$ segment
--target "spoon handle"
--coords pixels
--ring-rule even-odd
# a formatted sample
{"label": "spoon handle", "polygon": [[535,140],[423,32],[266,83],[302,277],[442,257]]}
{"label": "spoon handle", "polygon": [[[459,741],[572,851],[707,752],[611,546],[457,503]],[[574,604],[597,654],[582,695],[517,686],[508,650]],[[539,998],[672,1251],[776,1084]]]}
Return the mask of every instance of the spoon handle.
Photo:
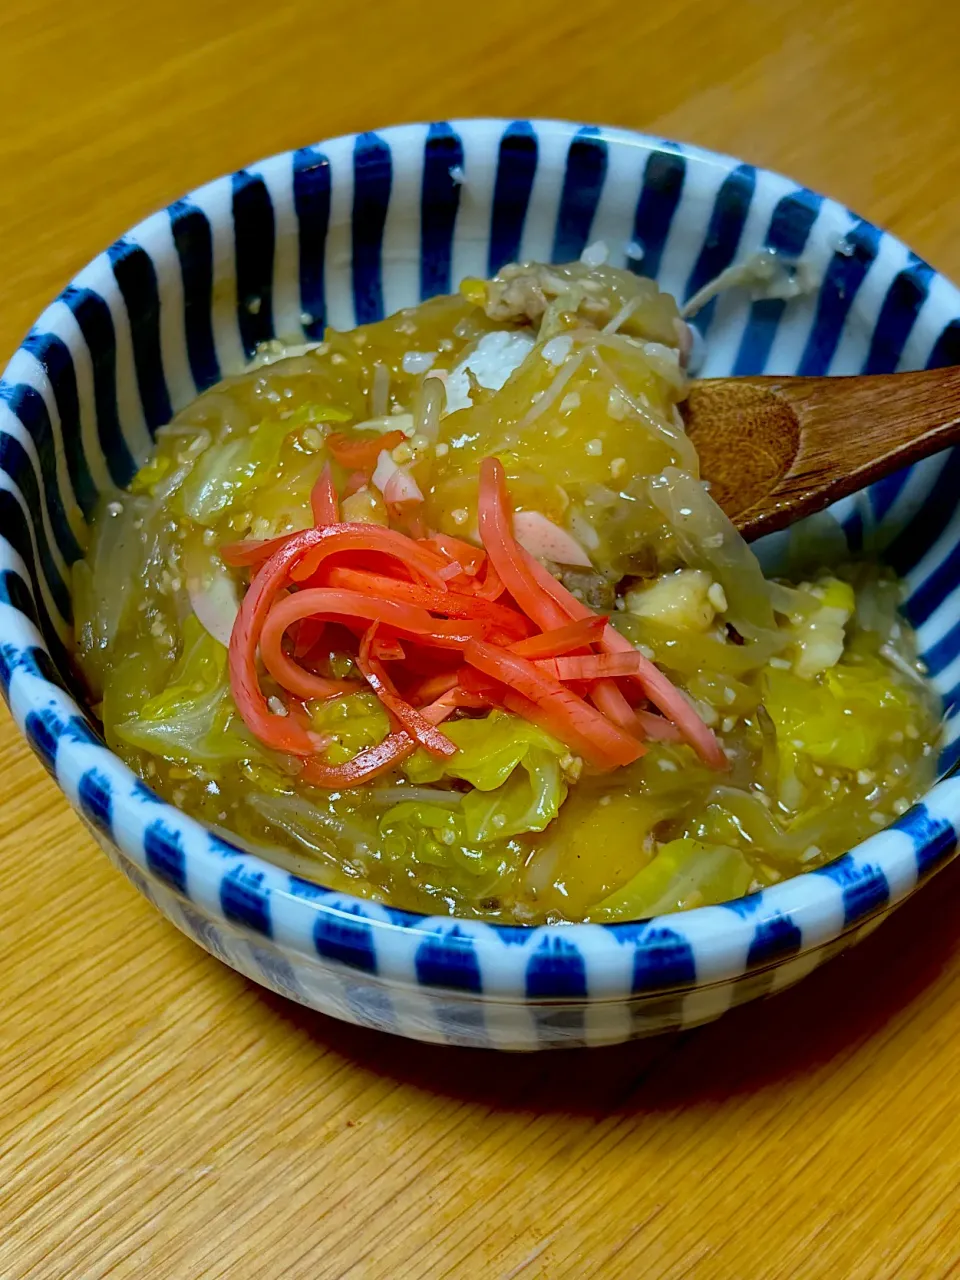
{"label": "spoon handle", "polygon": [[767,377],[705,380],[693,383],[685,409],[687,428],[701,456],[702,474],[711,481],[715,496],[748,540],[779,529],[901,468],[960,442],[960,365],[938,369],[895,374],[830,377]]}

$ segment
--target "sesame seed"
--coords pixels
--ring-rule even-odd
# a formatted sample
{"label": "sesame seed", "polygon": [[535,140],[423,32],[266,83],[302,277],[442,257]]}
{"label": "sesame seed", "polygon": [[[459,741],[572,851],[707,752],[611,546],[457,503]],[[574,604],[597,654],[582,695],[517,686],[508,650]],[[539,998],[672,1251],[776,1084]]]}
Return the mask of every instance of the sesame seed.
{"label": "sesame seed", "polygon": [[627,466],[626,459],[621,456],[612,460],[610,464],[610,472],[613,479],[618,480],[624,475]]}
{"label": "sesame seed", "polygon": [[429,370],[432,366],[436,359],[436,353],[430,352],[409,351],[403,354],[401,363],[404,372],[415,375]]}
{"label": "sesame seed", "polygon": [[582,771],[583,762],[581,758],[570,753],[566,753],[560,760],[560,767],[565,777],[569,780],[574,782],[578,780]]}
{"label": "sesame seed", "polygon": [[619,388],[614,387],[610,389],[607,402],[607,415],[617,421],[623,421],[627,413],[627,404]]}
{"label": "sesame seed", "polygon": [[437,457],[441,457],[446,456],[449,451],[449,447],[445,442],[440,442],[436,444],[434,452]]}
{"label": "sesame seed", "polygon": [[590,268],[603,265],[609,259],[609,248],[604,240],[597,240],[584,248],[580,256],[580,261]]}
{"label": "sesame seed", "polygon": [[552,364],[555,368],[559,368],[573,349],[573,340],[568,333],[562,333],[544,343],[541,354],[548,364]]}
{"label": "sesame seed", "polygon": [[465,508],[459,508],[451,511],[451,518],[456,525],[460,526],[466,523],[469,518],[469,511]]}
{"label": "sesame seed", "polygon": [[585,446],[585,451],[588,456],[600,456],[603,451],[603,443],[601,439],[596,438],[587,442]]}

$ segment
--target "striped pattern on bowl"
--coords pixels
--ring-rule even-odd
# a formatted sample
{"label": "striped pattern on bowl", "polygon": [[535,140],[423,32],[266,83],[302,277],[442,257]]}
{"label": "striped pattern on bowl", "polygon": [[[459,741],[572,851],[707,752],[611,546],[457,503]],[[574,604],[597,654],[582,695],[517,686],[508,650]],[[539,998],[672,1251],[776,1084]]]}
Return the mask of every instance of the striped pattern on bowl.
{"label": "striped pattern on bowl", "polygon": [[[946,776],[911,812],[830,865],[736,902],[631,924],[524,929],[415,915],[317,887],[237,849],[155,796],[102,743],[79,700],[70,662],[70,571],[100,492],[125,483],[148,455],[156,430],[200,391],[244,366],[261,342],[276,336],[297,342],[370,321],[518,259],[571,260],[599,238],[621,262],[685,300],[735,260],[766,246],[806,265],[817,287],[787,301],[725,293],[697,315],[706,374],[882,372],[960,362],[960,294],[896,240],[840,206],[777,175],[709,152],[620,130],[548,122],[479,120],[404,127],[342,138],[268,159],[196,190],[137,226],[92,262],[39,318],[0,381],[0,682],[17,725],[115,863],[164,914],[217,957],[277,992],[356,1023],[438,1042],[516,1049],[608,1043],[713,1018],[731,1006],[794,981],[864,932],[956,852],[960,782]],[[878,547],[909,584],[906,611],[948,712],[942,771],[946,775],[960,756],[960,511],[960,453],[945,453],[847,500],[835,509],[851,547]]]}

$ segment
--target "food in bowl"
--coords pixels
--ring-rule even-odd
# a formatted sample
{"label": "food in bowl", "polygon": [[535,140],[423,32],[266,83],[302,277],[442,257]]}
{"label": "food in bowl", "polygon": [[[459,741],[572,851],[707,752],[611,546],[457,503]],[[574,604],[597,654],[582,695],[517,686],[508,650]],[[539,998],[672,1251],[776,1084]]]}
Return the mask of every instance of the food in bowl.
{"label": "food in bowl", "polygon": [[628,920],[735,898],[822,864],[902,814],[934,781],[940,712],[897,611],[899,582],[875,562],[812,566],[798,583],[770,579],[703,484],[680,414],[690,336],[673,300],[650,281],[586,257],[562,266],[519,264],[386,319],[296,350],[269,343],[249,370],[205,393],[157,433],[156,451],[126,489],[105,498],[74,576],[77,657],[108,744],[163,796],[241,844],[326,885],[414,909],[515,923]]}

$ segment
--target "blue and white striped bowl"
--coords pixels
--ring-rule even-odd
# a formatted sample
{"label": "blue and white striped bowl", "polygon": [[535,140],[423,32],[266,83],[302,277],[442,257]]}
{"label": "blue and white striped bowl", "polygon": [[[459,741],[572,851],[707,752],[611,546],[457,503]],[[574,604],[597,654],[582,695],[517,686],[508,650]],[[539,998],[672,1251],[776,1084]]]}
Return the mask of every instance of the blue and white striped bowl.
{"label": "blue and white striped bowl", "polygon": [[[327,322],[343,329],[455,287],[465,274],[489,274],[509,259],[575,259],[590,240],[601,239],[630,264],[684,299],[735,259],[767,246],[806,261],[822,282],[818,291],[785,303],[729,293],[702,310],[696,322],[707,342],[703,373],[847,373],[917,368],[960,361],[960,294],[896,240],[836,204],[774,174],[697,149],[618,130],[545,122],[482,121],[399,128],[339,139],[269,159],[203,187],[143,222],[91,263],[41,316],[8,365],[0,389],[0,681],[17,725],[114,862],[166,916],[213,954],[274,991],[355,1023],[441,1043],[518,1049],[603,1044],[707,1020],[748,999],[785,987],[860,936],[955,853],[960,815],[960,780],[943,780],[907,815],[830,865],[734,903],[624,925],[514,928],[414,915],[325,890],[234,848],[156,796],[104,747],[79,701],[68,657],[71,629],[69,565],[79,556],[82,528],[104,486],[125,483],[149,452],[156,428],[220,376],[238,371],[265,338],[318,338]],[[877,542],[911,587],[906,609],[948,711],[944,774],[960,756],[960,718],[952,713],[960,677],[960,453],[942,455],[847,501],[837,509],[851,546]]]}

